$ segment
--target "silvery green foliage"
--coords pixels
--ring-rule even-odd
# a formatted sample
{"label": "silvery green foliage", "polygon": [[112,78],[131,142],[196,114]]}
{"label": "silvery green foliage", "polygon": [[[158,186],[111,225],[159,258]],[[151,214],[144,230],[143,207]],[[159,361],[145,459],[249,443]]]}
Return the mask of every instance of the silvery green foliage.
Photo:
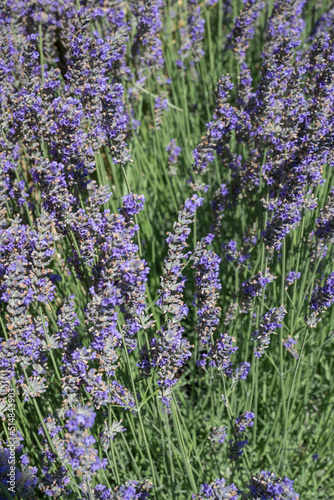
{"label": "silvery green foliage", "polygon": [[116,435],[121,432],[126,432],[124,431],[128,430],[121,425],[122,421],[121,419],[119,422],[112,422],[110,428],[109,425],[106,420],[104,424],[104,429],[100,435],[101,442],[104,450],[107,451],[108,448],[110,444],[110,441],[113,441]]}

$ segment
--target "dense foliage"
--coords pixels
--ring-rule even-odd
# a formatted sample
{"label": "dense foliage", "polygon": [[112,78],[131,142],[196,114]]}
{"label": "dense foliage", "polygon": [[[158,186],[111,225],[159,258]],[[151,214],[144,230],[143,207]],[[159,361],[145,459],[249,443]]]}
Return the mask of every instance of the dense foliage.
{"label": "dense foliage", "polygon": [[0,499],[66,498],[73,499],[157,499],[304,500],[332,498],[334,489],[332,347],[334,324],[334,193],[332,168],[334,164],[334,4],[312,0],[113,0],[2,0],[0,10],[0,128],[0,415],[2,419],[0,458]]}

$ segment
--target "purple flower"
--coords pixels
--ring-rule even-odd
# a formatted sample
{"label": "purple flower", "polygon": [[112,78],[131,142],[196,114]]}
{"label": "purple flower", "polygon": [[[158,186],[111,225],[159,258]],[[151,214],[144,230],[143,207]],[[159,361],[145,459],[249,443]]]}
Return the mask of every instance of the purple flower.
{"label": "purple flower", "polygon": [[[14,487],[16,496],[23,499],[36,498],[38,480],[37,473],[37,468],[28,466],[29,460],[26,454],[22,454],[20,457],[20,463],[15,464],[15,460],[13,460],[13,453],[20,454],[22,453],[23,445],[23,439],[21,434],[18,430],[11,438],[10,441],[3,441],[0,451],[0,461],[1,481],[4,486]],[[9,484],[14,474],[15,480],[15,484]]]}
{"label": "purple flower", "polygon": [[219,322],[220,307],[217,306],[217,302],[221,285],[219,278],[219,266],[221,259],[212,251],[206,250],[206,245],[212,242],[213,235],[209,234],[206,238],[204,238],[197,244],[192,257],[193,261],[192,267],[194,270],[194,277],[196,290],[194,303],[197,307],[197,323],[195,329],[202,343],[207,343],[213,334],[216,326]]}
{"label": "purple flower", "polygon": [[284,306],[277,308],[273,308],[268,311],[260,320],[259,329],[255,331],[252,335],[252,341],[256,343],[254,354],[257,359],[263,355],[265,349],[269,347],[270,341],[270,335],[274,333],[276,328],[282,328],[283,319],[286,313]]}
{"label": "purple flower", "polygon": [[312,312],[307,319],[307,324],[311,327],[315,327],[317,323],[321,321],[321,318],[318,317],[321,312],[323,312],[333,304],[334,300],[334,272],[332,272],[327,279],[325,285],[321,288],[317,287],[312,291],[312,295],[310,303],[310,308]]}
{"label": "purple flower", "polygon": [[242,362],[234,371],[233,376],[233,382],[235,383],[240,380],[246,380],[249,374],[251,366],[250,363],[246,362]]}
{"label": "purple flower", "polygon": [[236,434],[243,434],[247,428],[248,427],[252,427],[254,424],[253,419],[255,418],[255,414],[251,412],[245,412],[237,418],[235,420],[235,430]]}
{"label": "purple flower", "polygon": [[204,54],[203,47],[203,38],[205,26],[205,21],[202,17],[201,8],[198,4],[198,0],[191,0],[187,6],[186,15],[187,13],[187,21],[184,27],[179,30],[181,42],[181,46],[178,53],[180,59],[176,62],[178,66],[184,69],[186,61],[189,61],[190,66],[192,66],[199,61]]}
{"label": "purple flower", "polygon": [[94,491],[95,498],[98,500],[143,500],[150,497],[150,491],[153,487],[152,483],[148,481],[138,482],[140,481],[128,481],[124,484],[118,486],[113,490],[108,489],[107,487],[101,484],[95,486]]}
{"label": "purple flower", "polygon": [[214,427],[210,432],[209,436],[209,440],[211,441],[212,446],[215,446],[219,444],[223,444],[227,435],[226,431],[227,427],[223,427],[223,426],[218,428]]}
{"label": "purple flower", "polygon": [[249,444],[247,440],[240,439],[247,429],[248,428],[254,425],[253,419],[255,418],[255,414],[251,412],[245,412],[234,420],[234,425],[233,430],[234,438],[229,441],[229,447],[230,459],[233,461],[237,461],[242,456],[244,447]]}
{"label": "purple flower", "polygon": [[269,269],[268,268],[264,276],[260,270],[255,276],[248,279],[242,283],[241,288],[241,302],[242,308],[241,312],[245,313],[249,311],[254,298],[262,295],[264,290],[268,284],[272,282],[276,278],[269,273]]}
{"label": "purple flower", "polygon": [[145,199],[143,195],[139,195],[139,196],[132,193],[128,194],[130,195],[127,195],[122,198],[123,204],[121,208],[120,210],[119,208],[120,213],[124,215],[125,216],[132,216],[137,214],[142,210],[144,205]]}
{"label": "purple flower", "polygon": [[301,274],[300,272],[292,271],[291,271],[285,279],[285,288],[286,288],[294,283],[294,281],[298,280],[300,278]]}
{"label": "purple flower", "polygon": [[20,460],[23,465],[28,465],[30,461],[29,460],[27,456],[27,454],[24,454],[20,456]]}
{"label": "purple flower", "polygon": [[188,308],[183,301],[183,292],[186,280],[182,273],[186,261],[189,257],[189,253],[183,253],[188,246],[186,242],[190,232],[189,226],[193,221],[197,208],[202,205],[203,198],[194,195],[187,199],[182,209],[178,215],[178,221],[173,224],[174,233],[168,233],[166,240],[168,247],[168,254],[164,261],[163,273],[161,277],[161,287],[158,291],[160,297],[157,304],[167,319],[166,324],[162,326],[156,337],[150,341],[150,357],[146,347],[142,352],[139,367],[147,373],[152,367],[158,369],[158,384],[162,389],[162,397],[165,404],[169,405],[171,400],[171,388],[178,380],[177,373],[191,355],[190,350],[191,345],[188,340],[182,337],[184,329],[180,323],[188,314]]}
{"label": "purple flower", "polygon": [[177,171],[175,166],[178,162],[178,158],[181,152],[181,148],[177,146],[176,139],[172,139],[168,145],[166,146],[166,150],[168,154],[168,163],[169,171],[170,175],[176,175]]}
{"label": "purple flower", "polygon": [[286,477],[283,479],[270,472],[265,471],[261,471],[261,473],[251,477],[248,486],[249,490],[248,494],[248,498],[252,499],[265,498],[269,500],[299,500],[299,494],[294,491],[293,485],[293,481]]}
{"label": "purple flower", "polygon": [[299,358],[299,354],[298,353],[294,347],[297,343],[298,342],[289,335],[287,339],[282,339],[282,344],[286,351],[290,353],[295,359],[298,359]]}
{"label": "purple flower", "polygon": [[234,484],[226,484],[225,479],[215,479],[211,484],[205,483],[201,485],[201,489],[200,493],[192,495],[193,500],[197,499],[200,500],[208,499],[217,500],[238,500],[240,497],[238,493],[238,490]]}
{"label": "purple flower", "polygon": [[233,371],[232,367],[233,365],[230,358],[232,353],[233,354],[238,350],[238,346],[232,346],[235,339],[231,338],[228,334],[220,334],[220,338],[216,340],[212,345],[211,341],[208,345],[209,345],[209,353],[203,353],[200,360],[197,361],[197,365],[205,369],[207,362],[211,366],[217,368],[217,370],[222,372],[225,375],[232,377]]}
{"label": "purple flower", "polygon": [[239,62],[241,62],[245,59],[246,53],[250,40],[254,37],[255,31],[255,23],[261,11],[265,5],[263,2],[255,0],[243,0],[243,8],[240,14],[235,20],[235,25],[233,29],[227,37],[229,47],[236,56]]}
{"label": "purple flower", "polygon": [[224,252],[226,256],[226,260],[229,262],[237,261],[240,263],[244,263],[247,259],[251,258],[249,254],[243,254],[242,251],[238,251],[237,248],[237,244],[234,240],[230,240],[227,244],[223,243],[222,244],[222,249]]}
{"label": "purple flower", "polygon": [[81,408],[80,404],[74,411],[74,409],[67,411],[66,416],[68,420],[65,426],[70,433],[74,433],[80,430],[80,431],[87,428],[91,428],[93,425],[95,420],[96,414],[92,409],[86,406]]}
{"label": "purple flower", "polygon": [[334,188],[332,188],[328,196],[327,205],[321,211],[320,217],[316,221],[317,228],[315,233],[318,238],[323,241],[327,243],[334,243]]}

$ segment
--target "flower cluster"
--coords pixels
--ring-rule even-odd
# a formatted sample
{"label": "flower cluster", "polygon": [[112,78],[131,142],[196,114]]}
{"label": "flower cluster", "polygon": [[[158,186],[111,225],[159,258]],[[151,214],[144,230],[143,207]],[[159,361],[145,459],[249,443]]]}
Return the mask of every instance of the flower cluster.
{"label": "flower cluster", "polygon": [[198,366],[205,368],[207,364],[210,366],[217,368],[217,370],[222,372],[225,375],[232,377],[233,371],[233,364],[231,360],[231,355],[235,353],[238,349],[238,346],[234,346],[235,339],[231,338],[228,334],[220,334],[220,336],[212,345],[211,341],[208,345],[209,345],[209,350],[207,353],[203,353],[200,360],[197,361]]}
{"label": "flower cluster", "polygon": [[243,448],[248,444],[249,444],[247,440],[240,439],[248,428],[254,425],[253,419],[255,418],[255,414],[251,412],[246,412],[235,419],[233,433],[234,431],[234,438],[229,441],[229,445],[230,459],[237,462],[243,453]]}
{"label": "flower cluster", "polygon": [[292,271],[286,276],[285,281],[285,289],[286,289],[290,286],[297,280],[301,277],[301,273],[300,272]]}
{"label": "flower cluster", "polygon": [[[17,431],[15,436],[12,437],[10,441],[3,444],[0,449],[0,477],[1,485],[6,488],[12,493],[16,494],[20,499],[27,500],[36,498],[36,486],[38,482],[37,472],[37,468],[29,466],[29,460],[26,454],[22,454],[23,446],[22,442],[23,438],[21,432]],[[15,464],[15,454],[20,457],[20,464]],[[5,498],[2,494],[3,492],[1,489],[1,498]]]}
{"label": "flower cluster", "polygon": [[[66,412],[66,421],[63,434],[62,427],[58,425],[53,417],[48,417],[44,422],[44,426],[40,428],[39,433],[44,436],[44,448],[40,457],[43,464],[43,478],[38,487],[48,496],[63,497],[68,487],[72,470],[81,480],[80,488],[84,493],[89,490],[92,477],[96,474],[99,469],[106,467],[108,461],[105,458],[101,460],[96,449],[92,446],[97,442],[89,430],[94,426],[96,414],[90,407],[78,405],[77,407]],[[62,465],[54,472],[53,464],[56,460],[60,460]],[[46,436],[46,432],[52,443],[51,448]]]}
{"label": "flower cluster", "polygon": [[[310,189],[323,183],[323,164],[333,164],[332,154],[329,145],[333,142],[330,111],[333,84],[331,60],[333,56],[333,33],[319,33],[313,36],[312,45],[295,57],[304,25],[301,15],[305,0],[276,3],[268,23],[267,37],[262,57],[261,77],[256,87],[252,88],[252,77],[245,61],[245,51],[254,33],[254,22],[261,9],[261,3],[254,0],[244,2],[244,6],[229,37],[231,46],[242,63],[240,67],[240,81],[232,104],[231,91],[233,87],[229,75],[223,75],[218,84],[216,95],[216,106],[212,121],[207,124],[207,132],[194,152],[195,163],[193,171],[196,176],[203,175],[216,156],[231,173],[228,179],[216,193],[213,203],[215,223],[215,232],[219,233],[224,211],[239,200],[247,200],[249,194],[260,188],[266,190],[267,200],[263,197],[263,207],[268,213],[267,223],[261,230],[261,236],[269,250],[279,250],[285,236],[299,225],[304,210],[314,210],[317,202],[309,195]],[[240,156],[233,144],[250,144],[248,157]],[[192,185],[195,190],[200,186],[198,177]]]}
{"label": "flower cluster", "polygon": [[245,254],[241,251],[237,251],[237,244],[234,240],[230,240],[228,243],[222,243],[222,250],[224,251],[226,258],[227,262],[232,262],[236,261],[240,264],[242,264],[251,257],[250,256],[249,254]]}
{"label": "flower cluster", "polygon": [[198,494],[192,496],[192,499],[205,500],[203,499],[222,500],[238,500],[239,498],[238,490],[234,484],[226,484],[226,481],[223,479],[217,479],[210,484],[204,483],[201,487],[201,492]]}
{"label": "flower cluster", "polygon": [[102,484],[98,485],[94,488],[94,493],[96,500],[143,500],[150,497],[150,493],[149,493],[153,486],[149,481],[140,482],[138,481],[127,481],[125,484],[118,486],[113,490],[111,490]]}
{"label": "flower cluster", "polygon": [[233,29],[227,37],[227,41],[231,50],[233,50],[239,62],[241,62],[245,59],[246,51],[249,46],[250,40],[254,37],[255,31],[255,23],[262,9],[264,8],[265,4],[258,0],[243,0],[243,8],[240,14],[235,20]]}
{"label": "flower cluster", "polygon": [[230,356],[238,350],[238,346],[233,345],[236,339],[231,337],[227,334],[220,334],[220,337],[212,342],[208,342],[208,352],[202,353],[201,358],[197,361],[197,365],[205,369],[207,365],[216,368],[223,375],[232,378],[233,384],[237,383],[240,380],[246,380],[250,370],[250,363],[246,362],[242,362],[237,368],[233,368],[233,363]]}
{"label": "flower cluster", "polygon": [[177,174],[176,165],[178,161],[178,158],[181,152],[181,149],[177,144],[175,139],[172,139],[168,145],[166,146],[166,150],[168,154],[168,164],[169,174],[173,176]]}
{"label": "flower cluster", "polygon": [[282,479],[273,473],[266,471],[261,471],[261,473],[255,476],[252,476],[248,485],[249,491],[242,496],[242,500],[251,499],[255,500],[265,498],[269,500],[299,500],[299,494],[294,491],[293,485],[293,481],[286,477]]}
{"label": "flower cluster", "polygon": [[286,311],[283,306],[271,309],[261,318],[258,330],[255,331],[252,335],[252,341],[256,343],[254,354],[257,358],[261,357],[264,353],[264,350],[269,347],[270,341],[270,335],[274,333],[276,328],[282,328],[282,322],[285,315]]}
{"label": "flower cluster", "polygon": [[126,432],[124,431],[128,430],[121,425],[122,421],[122,420],[119,422],[112,422],[110,427],[107,422],[105,422],[104,429],[99,436],[104,450],[106,452],[110,444],[110,441],[113,441],[116,435],[121,432]]}
{"label": "flower cluster", "polygon": [[190,0],[186,10],[187,18],[185,26],[180,28],[180,32],[181,46],[178,52],[179,58],[175,63],[181,68],[185,69],[185,61],[188,61],[192,65],[198,62],[204,54],[203,48],[202,47],[205,22],[202,15],[198,0]]}
{"label": "flower cluster", "polygon": [[334,272],[332,272],[327,279],[325,285],[321,288],[317,287],[313,290],[311,299],[310,304],[311,313],[307,319],[307,324],[311,327],[315,327],[318,322],[322,319],[318,317],[320,313],[324,311],[331,306],[334,302]]}
{"label": "flower cluster", "polygon": [[2,227],[0,236],[1,240],[2,270],[0,279],[2,292],[2,299],[6,308],[6,324],[9,337],[1,343],[1,350],[3,361],[3,365],[7,378],[2,392],[2,396],[8,392],[10,381],[15,379],[14,366],[19,364],[25,372],[26,376],[16,381],[21,386],[26,400],[41,394],[46,390],[47,384],[44,376],[47,363],[46,354],[56,347],[49,341],[48,322],[44,314],[43,309],[47,303],[53,301],[55,297],[55,286],[51,277],[51,269],[48,267],[55,252],[52,222],[43,211],[33,227],[23,224],[19,217],[15,218],[10,225]]}
{"label": "flower cluster", "polygon": [[327,243],[334,243],[334,188],[332,188],[328,196],[328,200],[327,204],[324,209],[321,210],[321,215],[316,221],[317,227],[316,232],[316,236],[321,240]]}
{"label": "flower cluster", "polygon": [[271,283],[276,277],[269,273],[269,269],[268,268],[264,276],[260,270],[255,276],[248,279],[242,283],[241,290],[241,304],[242,308],[241,312],[245,313],[249,311],[252,305],[254,298],[262,295],[267,285]]}
{"label": "flower cluster", "polygon": [[218,428],[214,427],[211,431],[209,435],[209,439],[213,447],[214,446],[224,443],[227,435],[226,430],[228,428],[223,426]]}
{"label": "flower cluster", "polygon": [[[292,481],[262,470],[241,490],[222,479],[205,478],[202,466],[194,473],[202,491],[197,492],[193,471],[204,455],[195,438],[190,448],[188,438],[197,429],[187,420],[209,409],[212,447],[228,442],[230,460],[240,460],[256,415],[246,411],[236,419],[231,413],[237,408],[257,408],[259,422],[267,402],[253,401],[261,392],[278,406],[285,384],[300,384],[300,363],[295,362],[295,376],[281,377],[282,389],[267,391],[264,380],[270,360],[263,359],[264,373],[252,370],[252,390],[240,386],[249,377],[253,347],[255,358],[262,357],[289,310],[294,310],[286,327],[290,334],[280,341],[280,372],[289,374],[290,355],[298,359],[300,313],[309,327],[317,327],[323,313],[334,304],[334,272],[330,271],[334,239],[334,191],[331,172],[334,165],[334,6],[317,18],[320,10],[303,0],[262,1],[200,0],[8,0],[0,3],[0,329],[0,415],[7,438],[6,420],[11,410],[7,395],[15,393],[17,427],[26,433],[25,445],[20,432],[0,444],[0,497],[121,500],[148,498],[154,486],[157,497],[192,495],[193,499],[268,500],[298,500]],[[295,387],[289,413],[304,407],[306,396]],[[280,437],[285,419],[278,413],[268,447]],[[295,448],[284,448],[282,467],[294,461]],[[185,162],[193,149],[193,165],[177,168],[181,152]],[[219,411],[228,413],[232,428],[221,425]],[[214,415],[218,385],[223,405]],[[210,449],[205,470],[213,470]],[[213,453],[219,469],[225,457]],[[286,440],[293,436],[290,425],[284,431]],[[323,321],[322,339],[330,326]],[[182,199],[186,200],[172,226]],[[189,167],[188,182],[181,173]],[[170,231],[164,241],[164,222]],[[307,352],[314,342],[302,344]],[[324,389],[316,398],[328,397]],[[307,418],[311,422],[316,404]],[[199,222],[191,229],[197,213]]]}
{"label": "flower cluster", "polygon": [[134,16],[133,23],[136,30],[136,34],[131,47],[131,53],[137,72],[140,81],[142,82],[142,78],[146,79],[145,72],[147,68],[157,71],[163,67],[164,63],[162,48],[162,43],[159,34],[162,27],[159,8],[160,2],[157,0],[151,0],[147,1],[141,0],[139,2],[135,1],[131,1],[131,9]]}
{"label": "flower cluster", "polygon": [[194,195],[186,200],[183,209],[179,212],[178,221],[174,223],[173,233],[169,233],[166,241],[168,245],[168,254],[165,258],[159,293],[160,297],[157,304],[167,319],[167,324],[162,326],[157,337],[152,339],[150,343],[150,354],[145,347],[142,353],[142,357],[139,366],[145,371],[149,371],[151,367],[157,367],[159,379],[158,383],[163,392],[162,399],[165,404],[169,405],[171,400],[171,388],[178,380],[177,372],[191,355],[190,350],[190,342],[182,337],[183,329],[181,322],[188,314],[188,308],[183,301],[183,293],[186,277],[182,275],[182,271],[191,252],[184,252],[188,245],[186,241],[191,231],[189,225],[193,222],[197,208],[202,205],[203,198]]}
{"label": "flower cluster", "polygon": [[294,347],[297,343],[298,342],[289,335],[287,338],[288,339],[282,339],[282,344],[286,351],[290,353],[295,359],[299,359],[299,355],[297,351]]}
{"label": "flower cluster", "polygon": [[206,344],[211,338],[219,321],[220,308],[217,304],[219,295],[219,291],[222,287],[219,278],[219,266],[221,259],[212,251],[206,250],[206,245],[211,243],[214,235],[210,234],[198,243],[195,249],[192,257],[193,259],[194,277],[196,289],[194,305],[198,306],[197,313],[198,319],[195,329],[202,343]]}

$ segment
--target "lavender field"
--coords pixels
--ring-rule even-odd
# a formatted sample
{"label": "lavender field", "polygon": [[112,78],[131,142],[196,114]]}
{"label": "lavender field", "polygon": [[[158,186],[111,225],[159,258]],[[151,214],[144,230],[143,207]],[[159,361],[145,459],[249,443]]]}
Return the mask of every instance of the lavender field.
{"label": "lavender field", "polygon": [[326,0],[1,0],[0,5],[0,336],[0,499],[153,500],[334,500],[334,262],[334,2]]}

